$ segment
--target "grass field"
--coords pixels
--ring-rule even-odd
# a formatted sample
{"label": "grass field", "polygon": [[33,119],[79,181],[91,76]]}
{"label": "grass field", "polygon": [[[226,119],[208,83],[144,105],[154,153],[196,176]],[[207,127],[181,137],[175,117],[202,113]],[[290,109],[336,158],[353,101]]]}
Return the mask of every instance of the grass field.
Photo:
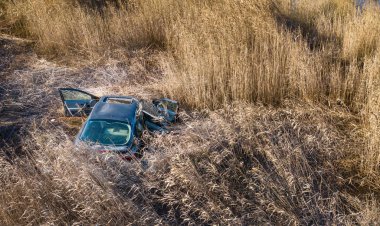
{"label": "grass field", "polygon": [[[0,3],[0,31],[8,36],[3,42],[3,57],[0,113],[4,122],[10,117],[29,118],[14,126],[20,127],[17,140],[0,143],[5,156],[1,161],[0,221],[7,225],[76,223],[123,224],[127,223],[146,224],[375,224],[380,221],[380,7],[370,1],[359,11],[352,0],[328,0],[304,1],[272,0],[253,1],[215,0],[102,0],[6,0]],[[55,88],[63,86],[87,87],[99,95],[110,93],[135,95],[140,97],[165,96],[181,101],[183,122],[178,126],[178,132],[167,136],[147,137],[148,149],[145,157],[149,163],[148,169],[142,169],[138,163],[127,163],[100,157],[82,150],[78,153],[74,152],[70,141],[77,130],[59,122],[51,123],[51,119],[62,116]],[[46,100],[40,107],[29,107],[28,102]],[[0,128],[5,132],[14,128],[4,123]]]}

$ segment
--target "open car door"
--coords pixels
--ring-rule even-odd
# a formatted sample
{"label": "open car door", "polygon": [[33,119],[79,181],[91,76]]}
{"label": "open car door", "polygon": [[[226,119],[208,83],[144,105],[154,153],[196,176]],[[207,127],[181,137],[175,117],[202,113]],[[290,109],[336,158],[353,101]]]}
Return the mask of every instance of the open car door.
{"label": "open car door", "polygon": [[153,100],[151,105],[143,104],[143,113],[144,123],[149,131],[154,132],[165,132],[169,131],[168,126],[173,123],[177,121],[178,117],[178,113],[179,105],[177,101],[172,100],[165,98],[161,99]]}
{"label": "open car door", "polygon": [[59,88],[59,92],[63,103],[64,108],[65,116],[72,117],[88,116],[91,112],[96,103],[99,101],[99,97],[97,97],[81,90],[70,88]]}
{"label": "open car door", "polygon": [[157,109],[159,113],[159,116],[163,117],[167,122],[172,123],[176,121],[177,121],[178,115],[179,104],[178,102],[167,98],[162,98],[164,99],[160,99],[154,100],[152,102],[153,104]]}

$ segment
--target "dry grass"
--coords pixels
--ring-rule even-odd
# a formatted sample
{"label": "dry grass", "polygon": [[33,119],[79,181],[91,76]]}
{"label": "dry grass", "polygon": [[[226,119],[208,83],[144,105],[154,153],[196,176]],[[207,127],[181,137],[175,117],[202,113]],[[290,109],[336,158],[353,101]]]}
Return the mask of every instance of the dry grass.
{"label": "dry grass", "polygon": [[[99,11],[70,1],[39,1],[14,1],[16,4],[9,4],[5,17],[14,24],[13,29],[15,33],[26,34],[36,39],[39,51],[46,54],[70,55],[75,54],[94,61],[100,58],[106,58],[113,54],[114,50],[122,48],[132,49],[144,47],[167,50],[165,56],[161,58],[167,75],[168,87],[163,86],[164,92],[175,96],[191,106],[217,108],[234,100],[272,104],[278,104],[287,98],[300,98],[315,101],[334,101],[338,98],[357,112],[362,109],[365,96],[366,79],[362,76],[363,62],[377,51],[377,32],[378,9],[370,5],[361,16],[357,14],[353,3],[347,0],[317,1],[312,4],[300,3],[291,10],[287,1],[277,0],[269,0],[257,2],[239,1],[200,2],[195,0],[182,2],[172,1],[131,1],[118,9],[111,5]],[[366,30],[372,30],[371,36],[366,35]]]}
{"label": "dry grass", "polygon": [[[91,156],[85,153],[73,152],[73,148],[64,132],[51,130],[47,131],[39,129],[24,138],[28,139],[24,145],[34,155],[32,159],[26,158],[10,163],[2,160],[1,167],[3,172],[1,180],[2,191],[0,197],[1,214],[0,221],[5,225],[15,225],[60,224],[64,222],[70,224],[81,222],[97,222],[103,224],[121,224],[125,222],[135,223],[140,221],[139,215],[144,213],[130,203],[122,202],[118,195],[114,194],[111,183],[108,179],[109,172],[91,163]],[[51,139],[50,135],[54,131],[58,139]],[[123,181],[133,187],[134,183]]]}
{"label": "dry grass", "polygon": [[[148,140],[149,148],[146,157],[150,167],[143,172],[138,163],[132,164],[110,159],[106,160],[90,154],[85,150],[74,150],[66,131],[62,131],[61,126],[46,120],[27,129],[28,134],[23,136],[23,149],[28,152],[30,158],[17,159],[11,163],[3,161],[2,188],[0,203],[2,211],[0,218],[3,224],[81,223],[118,224],[128,222],[140,224],[165,223],[175,224],[184,223],[227,223],[242,224],[250,222],[265,223],[369,223],[378,222],[376,198],[368,196],[368,204],[349,195],[350,179],[340,174],[335,166],[339,160],[345,159],[345,153],[361,149],[360,135],[356,129],[357,119],[346,113],[344,109],[329,110],[302,105],[287,104],[286,108],[280,109],[238,104],[231,109],[208,113],[194,113],[190,116],[182,115],[185,120],[180,133]],[[361,192],[360,197],[370,194],[374,191]],[[25,84],[35,86],[32,81]]]}
{"label": "dry grass", "polygon": [[328,110],[303,104],[286,103],[284,108],[278,109],[236,103],[233,109],[183,115],[184,123],[178,133],[164,136],[146,137],[149,145],[145,156],[148,166],[145,171],[138,162],[128,163],[118,160],[116,156],[103,157],[91,154],[84,149],[75,151],[65,131],[53,123],[46,121],[28,128],[28,134],[24,136],[23,148],[28,151],[28,157],[10,163],[2,160],[2,170],[1,185],[4,189],[0,192],[1,222],[6,225],[25,224],[58,224],[63,223],[76,224],[122,224],[126,222],[140,224],[249,224],[253,223],[286,224],[369,224],[378,222],[378,203],[370,191],[362,192],[357,196],[350,192],[350,179],[340,173],[336,166],[349,150],[356,151],[363,144],[355,127],[357,118],[346,114],[343,109]]}
{"label": "dry grass", "polygon": [[[0,7],[5,10],[0,19],[6,32],[35,40],[35,50],[43,56],[76,65],[100,65],[114,60],[128,62],[88,72],[60,73],[66,68],[58,68],[59,73],[35,69],[31,74],[18,71],[7,78],[5,88],[19,90],[19,95],[12,96],[21,113],[28,109],[30,98],[47,98],[51,101],[40,108],[31,108],[33,117],[40,125],[34,128],[28,127],[22,147],[30,156],[12,163],[3,161],[1,167],[10,174],[1,174],[1,186],[6,187],[0,194],[0,222],[7,224],[80,223],[119,224],[125,222],[140,224],[162,223],[167,224],[246,224],[250,223],[289,224],[370,224],[379,222],[380,162],[380,61],[380,27],[379,7],[370,3],[359,13],[351,0],[320,0],[311,2],[299,1],[295,6],[284,0],[245,1],[153,0],[108,1],[100,8],[91,1],[25,0],[5,1]],[[183,112],[184,123],[180,125],[179,134],[162,137],[148,137],[148,170],[141,170],[140,165],[100,159],[81,150],[80,155],[74,154],[65,134],[76,133],[62,130],[62,125],[48,123],[47,118],[60,116],[53,108],[57,106],[53,88],[77,84],[84,87],[90,86],[100,94],[109,92],[134,94],[145,98],[151,95],[135,84],[143,83],[145,88],[179,100],[187,109],[194,109],[190,116]],[[41,116],[42,111],[49,111],[49,116]],[[43,86],[40,92],[34,93],[35,88]],[[9,101],[2,105],[7,110]],[[155,81],[147,84],[145,80]]]}

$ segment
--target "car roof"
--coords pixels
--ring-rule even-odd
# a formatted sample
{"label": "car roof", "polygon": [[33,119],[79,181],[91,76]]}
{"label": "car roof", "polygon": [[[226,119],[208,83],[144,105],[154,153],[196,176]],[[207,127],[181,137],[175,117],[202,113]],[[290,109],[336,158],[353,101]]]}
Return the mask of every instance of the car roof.
{"label": "car roof", "polygon": [[[137,109],[138,109],[139,103],[135,98],[128,96],[103,96],[94,107],[89,117],[89,120],[110,120],[125,121],[130,123],[130,124],[134,123]],[[131,103],[114,103],[116,102],[109,103],[106,101],[110,99],[132,99]]]}

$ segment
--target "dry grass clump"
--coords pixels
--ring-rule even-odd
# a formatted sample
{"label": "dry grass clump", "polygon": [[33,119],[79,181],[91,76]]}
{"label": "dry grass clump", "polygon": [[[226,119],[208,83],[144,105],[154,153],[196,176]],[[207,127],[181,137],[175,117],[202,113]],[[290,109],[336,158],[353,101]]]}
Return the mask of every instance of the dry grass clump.
{"label": "dry grass clump", "polygon": [[[58,224],[64,222],[72,224],[77,223],[96,222],[111,223],[115,224],[123,222],[127,219],[130,220],[137,211],[118,201],[117,197],[113,196],[108,184],[104,182],[106,177],[102,172],[89,168],[88,159],[88,155],[80,157],[78,156],[80,152],[73,152],[74,148],[60,141],[66,140],[64,134],[60,133],[62,140],[53,140],[42,135],[38,134],[36,139],[28,137],[29,144],[23,144],[33,155],[33,160],[28,158],[11,163],[5,162],[2,163],[2,170],[6,170],[7,173],[2,174],[1,210],[0,221],[6,225],[45,224]],[[129,209],[122,215],[119,213],[126,209]],[[38,130],[37,133],[45,132]]]}
{"label": "dry grass clump", "polygon": [[[128,5],[125,1],[115,1],[116,4],[87,1],[48,1],[44,0],[30,1],[19,1],[17,0],[6,3],[4,19],[8,20],[9,28],[11,33],[29,37],[35,40],[37,45],[37,50],[41,53],[60,57],[67,56],[67,58],[77,55],[83,58],[87,61],[92,60],[96,61],[101,58],[105,58],[115,54],[111,51],[125,47],[133,48],[151,45],[153,44],[159,46],[164,42],[160,24],[156,15],[160,15],[152,12],[149,16],[140,14],[136,15],[131,11],[127,11],[127,9],[136,7],[132,3]],[[140,21],[137,25],[135,20]]]}
{"label": "dry grass clump", "polygon": [[[234,100],[241,100],[249,102],[259,102],[276,105],[288,98],[298,98],[320,102],[341,100],[355,112],[362,111],[366,98],[365,91],[367,76],[363,74],[363,62],[366,57],[371,57],[376,49],[377,31],[377,9],[373,4],[366,7],[362,14],[357,13],[353,2],[346,0],[316,1],[311,4],[300,2],[290,8],[288,1],[276,0],[267,0],[258,2],[246,1],[172,1],[132,1],[122,4],[105,6],[100,10],[79,2],[37,0],[39,1],[16,1],[6,4],[6,17],[17,33],[25,34],[36,39],[39,50],[45,53],[64,55],[78,54],[85,58],[94,60],[112,55],[115,49],[156,48],[166,51],[161,56],[161,65],[167,77],[160,89],[166,94],[173,96],[191,106],[201,108],[218,108]],[[369,29],[373,32],[369,41],[364,31]]]}
{"label": "dry grass clump", "polygon": [[364,59],[367,57],[372,57],[379,48],[379,44],[378,40],[380,36],[380,26],[379,24],[380,18],[379,14],[380,10],[377,5],[371,5],[366,6],[365,10],[360,14],[359,13],[352,17],[350,21],[348,21],[344,28],[343,52],[343,57],[348,60],[355,59]]}
{"label": "dry grass clump", "polygon": [[[282,13],[285,14],[287,19],[294,22],[299,25],[301,32],[313,38],[312,42],[314,46],[319,43],[322,48],[319,55],[323,56],[321,72],[326,82],[324,84],[331,88],[327,93],[330,97],[338,98],[354,112],[359,112],[363,116],[364,126],[368,133],[368,147],[364,149],[362,165],[364,170],[369,173],[378,172],[380,163],[379,158],[380,155],[378,143],[379,137],[377,129],[379,123],[377,119],[378,115],[379,98],[378,93],[380,92],[378,84],[379,80],[378,74],[380,67],[378,63],[379,51],[380,51],[378,41],[380,33],[379,19],[379,7],[375,4],[369,2],[365,6],[362,11],[356,11],[352,2],[336,0],[338,1],[318,1],[313,4],[309,4],[305,5],[301,3],[288,14],[283,9]],[[330,74],[330,78],[325,76]]]}
{"label": "dry grass clump", "polygon": [[9,2],[9,9],[6,16],[12,18],[20,24],[21,23],[22,27],[13,27],[14,33],[26,33],[30,36],[36,39],[40,51],[43,52],[53,54],[59,53],[60,55],[72,52],[84,55],[90,54],[90,56],[94,54],[92,50],[98,48],[100,52],[104,51],[104,45],[105,39],[109,32],[105,30],[104,24],[99,14],[95,11],[90,14],[70,1],[47,1],[39,0],[37,1],[16,1],[14,4]]}
{"label": "dry grass clump", "polygon": [[148,169],[138,162],[122,162],[115,155],[103,156],[92,154],[86,149],[75,149],[66,134],[58,124],[44,121],[27,129],[28,135],[24,136],[23,149],[28,152],[28,157],[14,159],[10,162],[2,160],[1,167],[6,174],[1,174],[0,183],[3,188],[0,192],[0,222],[5,225],[24,224],[122,224],[126,222],[134,224],[247,224],[251,223],[290,224],[350,224],[378,222],[378,203],[370,190],[360,193],[361,201],[350,191],[349,178],[339,172],[336,166],[348,152],[357,150],[363,146],[355,126],[357,118],[346,114],[342,108],[334,111],[309,106],[289,104],[283,110],[235,103],[233,108],[214,112],[194,113],[189,116],[183,115],[184,123],[177,133],[154,137],[145,137],[148,144],[145,157]]}
{"label": "dry grass clump", "polygon": [[[326,112],[326,109],[289,104],[289,108],[279,110],[235,104],[232,108],[211,113],[206,118],[202,117],[192,122],[187,122],[187,128],[178,135],[161,137],[153,142],[161,153],[157,153],[149,159],[152,165],[149,174],[156,175],[155,184],[148,184],[158,191],[156,197],[175,223],[204,224],[260,224],[264,223],[275,224],[349,224],[378,222],[377,209],[362,207],[359,201],[343,189],[348,187],[349,180],[339,173],[336,166],[348,152],[354,152],[364,145],[354,124],[357,119],[339,111]],[[369,197],[368,205],[373,205],[375,201]],[[360,194],[366,196],[365,191]],[[335,121],[336,125],[330,123]]]}
{"label": "dry grass clump", "polygon": [[[314,82],[306,83],[301,79],[293,79],[299,75],[302,79],[305,73],[301,69],[306,69],[308,61],[300,63],[301,70],[295,71],[287,67],[288,62],[295,60],[292,56],[303,54],[302,50],[293,43],[290,36],[284,32],[276,31],[275,22],[270,12],[271,3],[267,1],[253,3],[224,1],[207,5],[194,5],[186,16],[174,24],[174,31],[170,37],[169,41],[173,47],[172,58],[167,70],[168,80],[172,82],[166,86],[164,91],[172,96],[178,97],[190,106],[203,108],[207,107],[215,109],[234,100],[244,100],[250,102],[262,101],[266,103],[277,104],[287,96],[303,95],[307,96],[306,91],[316,89]],[[290,78],[287,73],[294,73],[294,77]],[[187,8],[185,4],[179,6],[183,9]],[[305,89],[307,85],[310,89]]]}
{"label": "dry grass clump", "polygon": [[365,123],[368,131],[367,135],[368,137],[368,146],[364,151],[362,165],[366,172],[378,174],[380,165],[380,51],[378,50],[374,58],[366,61],[365,64],[364,73],[368,75],[367,88],[367,99]]}

